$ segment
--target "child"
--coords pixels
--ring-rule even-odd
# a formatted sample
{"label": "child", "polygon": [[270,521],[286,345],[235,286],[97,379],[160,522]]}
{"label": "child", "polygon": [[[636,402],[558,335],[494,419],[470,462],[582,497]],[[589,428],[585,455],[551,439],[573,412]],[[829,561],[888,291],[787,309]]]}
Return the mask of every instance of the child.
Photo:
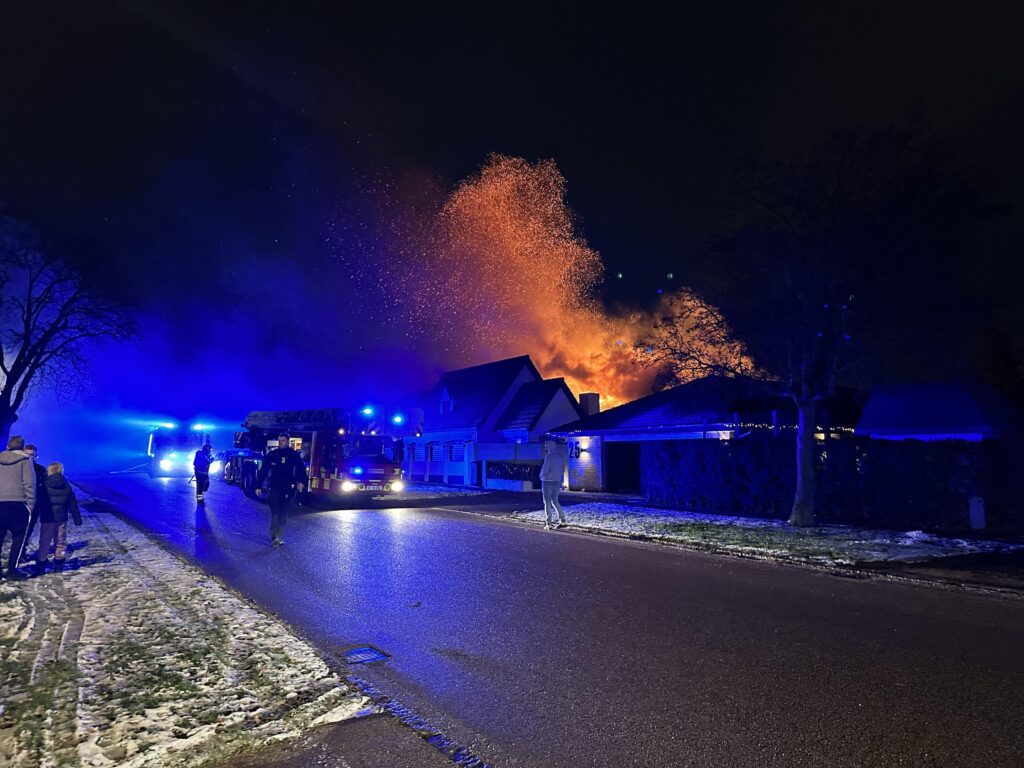
{"label": "child", "polygon": [[48,465],[45,485],[50,502],[49,509],[43,507],[40,518],[40,535],[36,566],[37,572],[45,569],[51,543],[55,542],[54,567],[59,569],[64,566],[67,541],[67,522],[69,513],[77,526],[82,526],[82,521],[76,496],[72,487],[63,475],[63,465],[57,461]]}

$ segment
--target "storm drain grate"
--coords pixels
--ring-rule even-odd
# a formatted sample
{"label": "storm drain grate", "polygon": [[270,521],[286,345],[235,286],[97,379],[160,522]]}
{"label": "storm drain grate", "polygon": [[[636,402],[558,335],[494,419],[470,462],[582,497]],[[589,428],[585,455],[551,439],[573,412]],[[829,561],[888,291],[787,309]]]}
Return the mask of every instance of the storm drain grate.
{"label": "storm drain grate", "polygon": [[379,661],[388,658],[387,654],[371,646],[365,646],[351,649],[345,653],[344,658],[346,663],[353,664],[365,663]]}

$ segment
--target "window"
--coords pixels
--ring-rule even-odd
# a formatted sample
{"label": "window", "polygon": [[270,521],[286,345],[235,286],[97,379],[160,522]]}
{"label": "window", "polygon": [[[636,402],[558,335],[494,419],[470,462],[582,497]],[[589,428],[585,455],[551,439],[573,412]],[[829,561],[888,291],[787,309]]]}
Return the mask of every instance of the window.
{"label": "window", "polygon": [[430,459],[432,462],[437,461],[444,461],[444,445],[436,443],[430,445]]}
{"label": "window", "polygon": [[454,405],[454,401],[448,394],[447,390],[442,390],[440,402],[440,414],[443,416],[452,412]]}
{"label": "window", "polygon": [[451,445],[451,461],[456,462],[463,462],[465,459],[465,443],[455,443]]}

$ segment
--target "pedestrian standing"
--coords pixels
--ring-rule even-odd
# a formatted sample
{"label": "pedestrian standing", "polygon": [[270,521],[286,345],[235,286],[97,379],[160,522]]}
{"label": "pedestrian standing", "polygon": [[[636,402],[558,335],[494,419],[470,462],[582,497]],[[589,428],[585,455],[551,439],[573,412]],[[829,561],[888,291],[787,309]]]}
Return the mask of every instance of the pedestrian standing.
{"label": "pedestrian standing", "polygon": [[196,488],[196,496],[197,504],[204,504],[204,493],[209,489],[210,485],[209,475],[212,462],[212,446],[208,443],[196,452],[193,463]]}
{"label": "pedestrian standing", "polygon": [[[542,495],[546,517],[545,529],[562,528],[566,525],[566,518],[558,497],[565,476],[566,464],[565,456],[554,441],[547,441],[543,444],[544,458],[540,474]],[[557,511],[557,524],[554,516]]]}
{"label": "pedestrian standing", "polygon": [[[32,461],[24,451],[25,440],[20,436],[13,436],[8,441],[6,451],[0,452],[0,545],[9,531],[12,535],[12,542],[7,565],[6,578],[23,579],[26,575],[16,569],[23,551],[28,527],[35,504],[36,496],[36,479]],[[0,573],[0,578],[4,577],[4,573]]]}
{"label": "pedestrian standing", "polygon": [[262,494],[262,485],[265,480],[268,486],[267,498],[271,513],[270,535],[273,546],[279,546],[284,543],[281,537],[287,521],[287,513],[295,493],[300,493],[304,491],[307,478],[305,466],[298,452],[289,447],[290,437],[286,432],[278,435],[278,447],[267,453],[263,460],[257,475],[257,495]]}
{"label": "pedestrian standing", "polygon": [[36,570],[41,573],[45,569],[51,544],[55,547],[53,565],[55,569],[61,569],[65,565],[67,545],[67,523],[69,514],[77,527],[83,524],[75,491],[65,477],[63,464],[54,461],[47,468],[47,479],[45,485],[49,503],[40,514],[40,535],[36,563]]}
{"label": "pedestrian standing", "polygon": [[36,482],[36,503],[25,536],[26,548],[31,540],[34,527],[49,504],[48,496],[46,490],[47,468],[38,462],[38,447],[33,444],[25,444],[24,451],[32,461],[35,472]]}

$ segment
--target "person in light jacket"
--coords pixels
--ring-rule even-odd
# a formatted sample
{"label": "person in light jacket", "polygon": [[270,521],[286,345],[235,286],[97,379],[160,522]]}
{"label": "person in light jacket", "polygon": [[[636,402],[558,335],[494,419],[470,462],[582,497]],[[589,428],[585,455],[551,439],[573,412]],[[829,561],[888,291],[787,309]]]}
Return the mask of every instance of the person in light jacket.
{"label": "person in light jacket", "polygon": [[0,578],[23,579],[26,575],[17,569],[24,547],[26,535],[36,500],[36,478],[32,460],[24,451],[25,440],[20,436],[13,436],[8,441],[7,450],[0,453],[0,545],[9,530],[12,537],[12,543],[8,559],[6,574],[0,573]]}
{"label": "person in light jacket", "polygon": [[[546,518],[545,529],[562,528],[566,525],[566,518],[558,497],[564,479],[566,467],[566,458],[564,453],[554,441],[547,441],[543,444],[544,458],[540,474],[542,493]],[[557,511],[557,523],[553,517]]]}

